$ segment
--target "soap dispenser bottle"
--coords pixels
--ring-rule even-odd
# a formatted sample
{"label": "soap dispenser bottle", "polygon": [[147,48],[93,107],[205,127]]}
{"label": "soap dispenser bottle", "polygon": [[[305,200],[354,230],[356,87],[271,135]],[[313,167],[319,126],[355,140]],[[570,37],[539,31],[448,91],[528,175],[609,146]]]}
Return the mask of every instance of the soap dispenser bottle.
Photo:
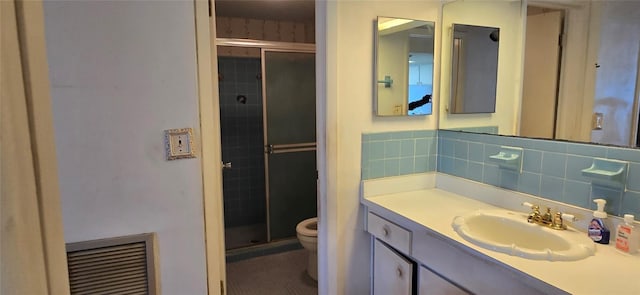
{"label": "soap dispenser bottle", "polygon": [[616,249],[617,249],[623,252],[632,254],[636,252],[638,248],[640,241],[640,234],[639,229],[634,226],[634,215],[628,214],[624,214],[624,223],[619,225],[618,224],[616,235]]}
{"label": "soap dispenser bottle", "polygon": [[588,227],[588,235],[594,242],[602,244],[609,244],[610,237],[610,233],[609,229],[605,225],[604,221],[607,217],[607,213],[603,210],[607,200],[601,199],[595,199],[593,200],[597,205],[597,210],[592,213],[594,217],[591,221]]}

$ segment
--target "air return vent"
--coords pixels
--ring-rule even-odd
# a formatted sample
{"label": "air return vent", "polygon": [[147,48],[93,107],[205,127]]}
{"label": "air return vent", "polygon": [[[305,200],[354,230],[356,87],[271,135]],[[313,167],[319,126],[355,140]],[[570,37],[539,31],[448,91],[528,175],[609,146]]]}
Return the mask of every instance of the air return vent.
{"label": "air return vent", "polygon": [[155,233],[128,236],[72,243],[66,244],[71,294],[159,294],[156,276],[154,248]]}

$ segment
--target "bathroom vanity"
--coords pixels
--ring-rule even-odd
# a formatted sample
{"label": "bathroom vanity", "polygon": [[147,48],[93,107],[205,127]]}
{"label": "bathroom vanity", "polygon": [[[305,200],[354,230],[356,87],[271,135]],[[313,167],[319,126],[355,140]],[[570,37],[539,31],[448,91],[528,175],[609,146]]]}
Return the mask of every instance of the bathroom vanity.
{"label": "bathroom vanity", "polygon": [[528,209],[522,206],[522,202],[529,202],[575,215],[579,220],[569,224],[569,233],[583,232],[591,216],[590,211],[535,197],[439,173],[424,173],[362,181],[361,202],[366,208],[365,230],[372,235],[372,294],[415,294],[450,294],[640,294],[640,286],[637,282],[640,264],[640,256],[632,256],[618,253],[613,245],[596,245],[595,255],[572,261],[532,260],[486,249],[464,239],[455,232],[452,226],[453,218],[478,210],[497,210],[504,209],[522,213],[525,219]]}

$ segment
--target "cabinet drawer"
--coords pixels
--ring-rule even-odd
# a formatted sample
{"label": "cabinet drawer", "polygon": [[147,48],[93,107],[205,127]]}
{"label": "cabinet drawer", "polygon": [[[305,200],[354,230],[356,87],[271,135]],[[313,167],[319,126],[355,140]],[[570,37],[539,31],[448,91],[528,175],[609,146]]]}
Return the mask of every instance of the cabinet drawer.
{"label": "cabinet drawer", "polygon": [[404,254],[411,255],[411,232],[373,213],[369,212],[367,218],[367,231],[374,236],[388,244]]}

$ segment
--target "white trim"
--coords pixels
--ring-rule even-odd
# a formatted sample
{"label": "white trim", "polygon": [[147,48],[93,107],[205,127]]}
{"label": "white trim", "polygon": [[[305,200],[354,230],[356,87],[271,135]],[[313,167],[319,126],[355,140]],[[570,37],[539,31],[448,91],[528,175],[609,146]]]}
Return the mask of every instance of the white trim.
{"label": "white trim", "polygon": [[[209,9],[207,0],[195,0],[195,18],[196,36],[199,103],[200,125],[202,177],[203,187],[203,200],[205,231],[207,276],[208,294],[221,294],[220,281],[226,282],[225,273],[224,238],[222,196],[222,167],[219,119],[219,103],[217,90],[219,81],[215,77],[213,70],[217,68],[216,49],[212,42],[215,38],[215,20],[213,16],[209,17],[208,13]],[[211,15],[215,15],[213,6]]]}
{"label": "white trim", "polygon": [[[629,146],[633,147],[637,146],[638,139],[640,107],[640,75],[636,75],[637,77],[635,87],[636,90],[634,95],[634,99],[632,117],[632,125],[630,137]],[[640,57],[638,63],[636,67],[637,71],[640,72]]]}
{"label": "white trim", "polygon": [[0,184],[2,188],[0,228],[2,239],[2,249],[0,275],[1,279],[0,294],[69,294],[69,286],[57,173],[57,160],[56,156],[45,39],[42,1],[0,1],[1,23],[2,30],[0,83],[1,87],[1,124],[0,139],[1,153]]}
{"label": "white trim", "polygon": [[318,294],[339,294],[339,280],[344,271],[339,268],[339,251],[338,247],[340,244],[338,230],[338,195],[338,135],[337,84],[338,78],[337,65],[338,51],[336,42],[327,42],[327,35],[338,36],[337,14],[338,1],[316,1],[316,87],[317,137],[318,145],[317,156],[318,178]]}
{"label": "white trim", "polygon": [[40,220],[43,238],[49,289],[51,294],[65,294],[69,292],[69,282],[67,274],[67,265],[64,238],[58,174],[57,158],[55,146],[52,105],[50,94],[49,75],[49,70],[46,51],[45,26],[43,7],[41,1],[16,1],[16,13],[18,17],[18,26],[21,42],[22,66],[25,71],[24,79],[30,120],[31,136],[38,197],[40,209]]}
{"label": "white trim", "polygon": [[435,118],[435,125],[434,127],[436,130],[440,128],[440,115],[441,94],[442,92],[440,87],[442,79],[442,59],[443,31],[444,26],[443,9],[445,3],[444,2],[438,7],[437,18],[434,29],[434,48],[433,81],[434,86],[437,82],[438,87],[432,87],[432,114]]}

